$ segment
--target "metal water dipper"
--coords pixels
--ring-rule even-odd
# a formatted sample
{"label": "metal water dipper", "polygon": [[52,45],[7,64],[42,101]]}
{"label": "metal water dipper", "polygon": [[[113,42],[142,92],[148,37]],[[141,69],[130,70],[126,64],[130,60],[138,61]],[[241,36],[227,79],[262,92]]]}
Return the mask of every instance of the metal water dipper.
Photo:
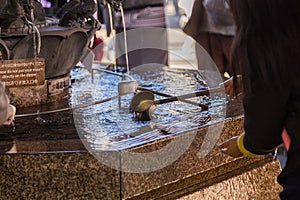
{"label": "metal water dipper", "polygon": [[[143,91],[136,94],[132,99],[130,105],[132,110],[135,114],[137,119],[143,121],[148,121],[151,119],[151,115],[156,105],[161,104],[177,101],[186,101],[186,99],[199,96],[208,95],[215,92],[220,92],[224,90],[223,88],[212,88],[214,89],[200,91],[183,95],[171,97],[163,99],[158,100],[154,100],[154,95],[152,92],[148,91]],[[202,104],[197,104],[204,110],[208,110],[209,106]]]}

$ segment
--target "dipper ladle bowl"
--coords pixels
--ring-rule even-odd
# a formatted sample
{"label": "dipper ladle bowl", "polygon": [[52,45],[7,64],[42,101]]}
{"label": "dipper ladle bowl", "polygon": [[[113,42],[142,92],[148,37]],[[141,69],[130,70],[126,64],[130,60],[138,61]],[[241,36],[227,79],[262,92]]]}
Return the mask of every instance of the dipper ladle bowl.
{"label": "dipper ladle bowl", "polygon": [[[211,93],[225,91],[223,90],[225,89],[217,87],[219,88],[214,88],[209,90],[205,90],[191,93],[183,95],[171,97],[159,100],[154,100],[154,94],[148,91],[143,91],[136,94],[132,99],[130,104],[131,108],[134,112],[141,113],[145,112],[146,111],[153,105],[161,104],[166,103],[183,100],[186,99],[210,94]],[[199,104],[203,110],[208,110],[208,106],[203,104]]]}

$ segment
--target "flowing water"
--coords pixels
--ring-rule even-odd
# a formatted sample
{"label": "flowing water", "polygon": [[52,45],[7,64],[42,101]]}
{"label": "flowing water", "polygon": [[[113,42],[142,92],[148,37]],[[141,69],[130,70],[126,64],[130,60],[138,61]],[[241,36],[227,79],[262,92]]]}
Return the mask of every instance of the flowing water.
{"label": "flowing water", "polygon": [[[119,108],[118,98],[100,104],[92,105],[95,101],[118,95],[118,84],[122,79],[121,72],[117,75],[109,73],[103,72],[96,73],[92,83],[92,77],[89,71],[83,68],[76,68],[72,70],[72,79],[73,81],[69,96],[59,101],[39,106],[41,113],[50,113],[41,115],[44,123],[40,123],[36,119],[37,115],[30,115],[36,113],[37,107],[19,108],[17,114],[20,116],[15,119],[15,133],[12,126],[0,127],[0,140],[31,141],[42,141],[71,140],[80,138],[86,142],[85,147],[94,150],[119,150],[137,146],[151,142],[156,140],[199,128],[199,127],[224,120],[227,106],[227,100],[223,93],[216,93],[209,96],[195,97],[188,100],[209,105],[209,111],[202,111],[200,107],[183,102],[177,101],[169,103],[156,105],[151,121],[137,121],[129,108],[130,102],[134,94],[123,95],[121,98],[121,108]],[[208,74],[203,72],[183,70],[175,70],[168,68],[164,68],[157,66],[147,66],[144,68],[131,69],[131,77],[137,81],[140,87],[142,87],[167,94],[176,96],[207,89],[206,80]],[[71,109],[82,104],[90,105],[77,109]],[[155,99],[161,99],[165,98],[155,94]],[[84,150],[80,146],[79,150]],[[52,111],[65,110],[58,112]]]}
{"label": "flowing water", "polygon": [[[104,71],[95,75],[91,75],[85,68],[74,68],[71,73],[72,79],[74,80],[70,89],[70,96],[59,102],[30,108],[21,109],[21,113],[29,116],[25,117],[21,114],[16,121],[16,127],[0,129],[0,132],[9,132],[15,128],[15,133],[16,138],[31,139],[38,139],[45,138],[45,140],[67,138],[72,139],[76,130],[82,140],[87,142],[86,147],[95,150],[118,150],[137,146],[166,137],[182,133],[190,130],[194,130],[204,125],[221,121],[226,117],[226,98],[223,92],[211,94],[207,96],[193,97],[188,100],[208,105],[209,111],[202,111],[201,107],[184,102],[178,101],[156,105],[151,121],[137,121],[130,109],[130,102],[134,94],[127,94],[102,103],[93,104],[98,101],[117,96],[119,83],[125,80],[121,72],[118,74],[108,73]],[[201,72],[197,70],[176,70],[159,66],[151,65],[134,68],[129,71],[128,57],[127,52],[126,29],[123,10],[121,6],[121,11],[124,30],[124,38],[126,58],[126,74],[127,80],[136,80],[140,88],[141,87],[169,95],[176,96],[209,89],[207,83],[216,83],[212,87],[218,86],[219,82],[218,80],[219,74],[211,72]],[[155,94],[155,99],[161,99],[166,98]],[[39,112],[44,114],[41,119]],[[37,119],[34,115],[37,110]]]}
{"label": "flowing water", "polygon": [[[121,109],[117,98],[110,101],[100,104],[80,109],[73,110],[73,116],[75,121],[75,125],[81,138],[87,140],[91,148],[95,150],[111,150],[122,149],[140,145],[152,141],[172,135],[177,134],[200,127],[206,124],[212,123],[224,120],[226,108],[226,99],[221,92],[209,96],[195,97],[188,100],[208,105],[211,108],[207,111],[202,111],[200,107],[183,102],[177,101],[169,103],[156,105],[151,121],[142,122],[135,119],[133,114],[130,109],[130,104],[133,94],[123,95],[121,98]],[[150,68],[147,66],[141,70],[140,68],[131,70],[131,77],[138,82],[139,86],[145,88],[175,96],[181,95],[207,89],[205,82],[205,74],[198,71],[178,70],[153,66]],[[73,106],[103,99],[118,95],[118,83],[123,79],[119,76],[104,72],[97,73],[92,84],[90,75],[85,69],[80,69],[74,75],[75,82],[72,86],[72,91],[70,100]],[[155,94],[155,99],[160,99],[165,98]]]}

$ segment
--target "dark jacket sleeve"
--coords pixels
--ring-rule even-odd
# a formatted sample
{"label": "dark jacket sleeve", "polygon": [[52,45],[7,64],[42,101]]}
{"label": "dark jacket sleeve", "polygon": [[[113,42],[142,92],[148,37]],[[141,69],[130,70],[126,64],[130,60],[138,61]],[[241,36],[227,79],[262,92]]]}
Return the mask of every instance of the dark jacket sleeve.
{"label": "dark jacket sleeve", "polygon": [[205,11],[204,10],[203,4],[203,0],[195,0],[193,6],[191,15],[187,23],[183,29],[184,32],[188,35],[195,39],[199,35],[200,29],[204,16]]}
{"label": "dark jacket sleeve", "polygon": [[255,154],[265,154],[273,151],[276,147],[282,143],[281,134],[284,126],[284,122],[286,115],[286,109],[288,94],[280,94],[276,88],[270,88],[259,91],[255,91],[254,93],[245,92],[244,101],[244,110],[245,114],[244,123],[245,134],[244,141],[244,145],[246,149]]}

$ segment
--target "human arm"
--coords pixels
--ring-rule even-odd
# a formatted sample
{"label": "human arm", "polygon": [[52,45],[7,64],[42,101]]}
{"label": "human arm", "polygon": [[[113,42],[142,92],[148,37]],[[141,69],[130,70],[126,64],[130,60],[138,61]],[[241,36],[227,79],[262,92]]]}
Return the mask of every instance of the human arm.
{"label": "human arm", "polygon": [[10,125],[13,121],[15,116],[16,110],[16,109],[13,105],[9,104],[9,99],[5,92],[5,88],[3,84],[0,81],[0,124],[5,125]]}
{"label": "human arm", "polygon": [[264,90],[262,91],[258,91],[253,94],[249,94],[244,97],[244,108],[245,112],[244,125],[245,133],[239,136],[235,136],[227,140],[219,145],[223,153],[227,154],[233,157],[239,157],[243,155],[247,155],[249,156],[266,154],[271,152],[282,143],[282,128],[284,125],[284,119],[286,115],[286,110],[285,106],[287,101],[287,95],[279,95],[276,90]]}
{"label": "human arm", "polygon": [[269,88],[271,89],[261,90],[257,91],[251,94],[246,93],[243,100],[244,108],[244,124],[245,136],[243,140],[244,147],[251,152],[255,154],[266,154],[271,152],[283,142],[281,136],[283,128],[285,125],[285,119],[287,115],[287,108],[289,93],[288,89],[283,91],[279,92],[279,88]]}
{"label": "human arm", "polygon": [[6,121],[2,123],[4,124],[2,125],[10,125],[14,120],[15,115],[16,111],[16,107],[10,104],[8,110],[8,117]]}
{"label": "human arm", "polygon": [[224,87],[225,91],[226,94],[231,98],[233,98],[241,94],[242,92],[242,77],[241,75],[237,75],[236,78],[236,88],[234,85],[234,77],[231,77],[225,81],[220,84],[220,87]]}
{"label": "human arm", "polygon": [[196,40],[197,37],[201,31],[201,26],[203,26],[204,14],[205,14],[203,4],[203,0],[196,0],[193,5],[191,15],[188,20],[186,24],[184,25],[183,30],[186,34],[190,36]]}
{"label": "human arm", "polygon": [[235,158],[240,157],[244,155],[250,156],[254,156],[256,155],[252,153],[246,149],[243,142],[245,134],[244,133],[239,136],[235,136],[227,140],[219,145],[219,147],[223,153],[224,153],[230,156],[235,157]]}

